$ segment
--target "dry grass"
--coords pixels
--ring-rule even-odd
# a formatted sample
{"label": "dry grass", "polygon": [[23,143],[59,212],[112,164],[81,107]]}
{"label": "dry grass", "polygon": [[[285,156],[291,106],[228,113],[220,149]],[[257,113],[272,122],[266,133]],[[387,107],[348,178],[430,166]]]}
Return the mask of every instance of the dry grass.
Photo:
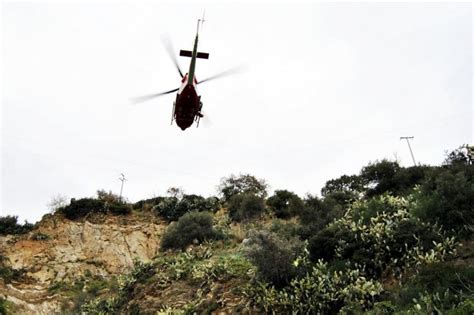
{"label": "dry grass", "polygon": [[246,237],[247,231],[243,223],[232,223],[230,226],[231,235],[232,235],[237,242],[242,242]]}

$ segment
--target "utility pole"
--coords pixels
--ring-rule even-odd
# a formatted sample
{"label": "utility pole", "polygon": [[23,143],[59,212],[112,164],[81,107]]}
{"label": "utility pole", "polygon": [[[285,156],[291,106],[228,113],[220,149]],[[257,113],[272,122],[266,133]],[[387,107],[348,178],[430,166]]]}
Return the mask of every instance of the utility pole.
{"label": "utility pole", "polygon": [[409,139],[413,139],[414,137],[412,136],[410,137],[400,137],[400,140],[405,139],[406,139],[413,161],[415,167],[416,166],[416,162],[414,157],[413,152],[410,145]]}
{"label": "utility pole", "polygon": [[118,179],[123,183],[121,183],[120,198],[119,196],[120,200],[121,202],[122,200],[122,193],[123,189],[124,181],[126,181],[125,176],[122,172],[121,174],[121,177]]}

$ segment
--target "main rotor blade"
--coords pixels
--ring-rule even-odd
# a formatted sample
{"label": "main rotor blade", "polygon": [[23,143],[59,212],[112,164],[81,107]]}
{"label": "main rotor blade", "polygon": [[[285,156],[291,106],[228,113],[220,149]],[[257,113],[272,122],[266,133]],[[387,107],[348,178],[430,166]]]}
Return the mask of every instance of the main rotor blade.
{"label": "main rotor blade", "polygon": [[139,103],[147,101],[154,98],[168,94],[175,92],[179,90],[179,88],[178,88],[164,92],[153,94],[145,95],[140,97],[132,98],[130,101],[133,103]]}
{"label": "main rotor blade", "polygon": [[170,36],[162,36],[162,41],[169,55],[178,71],[182,79],[184,76],[182,70],[181,70],[177,60],[176,55],[171,41],[169,37]]}
{"label": "main rotor blade", "polygon": [[232,68],[228,70],[222,72],[199,81],[198,84],[205,83],[203,82],[209,81],[223,77],[231,75],[240,73],[244,71],[245,69],[245,67],[244,66],[240,66],[238,67]]}

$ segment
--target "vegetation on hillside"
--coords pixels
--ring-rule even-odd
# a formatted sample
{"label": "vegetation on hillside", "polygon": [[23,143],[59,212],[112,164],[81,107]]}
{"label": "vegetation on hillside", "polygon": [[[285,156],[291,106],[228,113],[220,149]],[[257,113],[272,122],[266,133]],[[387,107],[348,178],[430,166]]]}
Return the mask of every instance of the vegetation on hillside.
{"label": "vegetation on hillside", "polygon": [[58,210],[65,218],[76,220],[85,218],[89,215],[110,213],[124,215],[135,212],[149,211],[170,224],[161,239],[162,252],[151,262],[136,262],[133,271],[118,278],[111,290],[106,283],[97,287],[94,294],[81,302],[80,310],[88,314],[143,313],[161,311],[166,313],[207,314],[222,309],[236,313],[318,314],[355,313],[384,314],[474,314],[474,167],[461,149],[450,152],[441,167],[423,165],[404,168],[395,161],[383,160],[370,163],[357,174],[346,175],[327,181],[320,195],[299,196],[284,189],[278,189],[269,197],[267,182],[248,174],[223,178],[219,186],[219,197],[206,198],[173,189],[169,196],[157,197],[130,204],[103,193],[94,198],[76,200]]}

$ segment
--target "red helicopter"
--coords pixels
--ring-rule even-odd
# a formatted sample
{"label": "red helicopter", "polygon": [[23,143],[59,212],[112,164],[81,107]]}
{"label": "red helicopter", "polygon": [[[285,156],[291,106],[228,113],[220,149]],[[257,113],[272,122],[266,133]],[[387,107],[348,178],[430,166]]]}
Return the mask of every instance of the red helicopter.
{"label": "red helicopter", "polygon": [[180,68],[177,60],[174,54],[172,46],[169,40],[164,43],[182,79],[180,87],[167,91],[135,98],[131,101],[135,103],[143,102],[158,97],[178,91],[175,102],[174,100],[171,124],[175,121],[178,126],[183,130],[189,128],[195,120],[198,128],[200,119],[204,117],[201,111],[203,104],[200,96],[197,91],[197,85],[207,81],[231,74],[237,72],[236,68],[223,72],[200,81],[196,80],[195,71],[197,58],[204,59],[209,59],[209,53],[198,52],[198,35],[205,18],[198,20],[196,37],[195,38],[193,51],[184,50],[180,50],[180,56],[190,57],[191,60],[188,73],[184,75]]}

